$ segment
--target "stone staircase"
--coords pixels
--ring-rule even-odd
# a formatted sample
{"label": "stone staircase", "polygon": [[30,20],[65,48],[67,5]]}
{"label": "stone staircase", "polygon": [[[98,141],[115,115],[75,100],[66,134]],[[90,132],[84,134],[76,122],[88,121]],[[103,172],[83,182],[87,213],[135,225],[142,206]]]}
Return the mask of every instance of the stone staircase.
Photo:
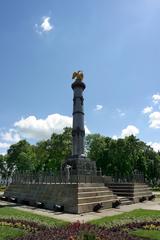
{"label": "stone staircase", "polygon": [[152,192],[150,187],[147,184],[143,183],[110,183],[108,186],[113,192],[115,194],[119,197],[124,197],[130,200],[134,203],[139,202],[142,197],[145,197],[147,201],[149,197],[152,196]]}
{"label": "stone staircase", "polygon": [[104,186],[104,184],[102,183],[88,183],[82,184],[82,183],[78,185],[78,213],[89,212],[93,211],[93,208],[96,204],[101,203],[103,204],[103,208],[112,208],[112,203],[117,200],[117,198],[108,187]]}
{"label": "stone staircase", "polygon": [[132,202],[129,198],[125,197],[120,197],[119,195],[118,200],[119,200],[121,204],[120,203],[121,206],[126,205],[128,205],[133,204],[133,200]]}

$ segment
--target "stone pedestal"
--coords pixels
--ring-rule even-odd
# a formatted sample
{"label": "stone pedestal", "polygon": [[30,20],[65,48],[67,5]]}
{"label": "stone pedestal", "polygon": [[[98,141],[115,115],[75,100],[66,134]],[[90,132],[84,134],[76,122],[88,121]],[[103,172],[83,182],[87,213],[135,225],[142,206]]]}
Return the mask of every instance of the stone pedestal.
{"label": "stone pedestal", "polygon": [[66,164],[71,166],[71,173],[77,175],[95,175],[97,174],[96,165],[95,161],[91,161],[90,159],[83,157],[73,156],[69,158],[66,162]]}
{"label": "stone pedestal", "polygon": [[24,203],[28,204],[32,206],[36,206],[37,201],[38,202],[42,203],[44,208],[48,209],[53,210],[55,205],[59,205],[64,207],[64,211],[70,213],[81,213],[88,212],[92,211],[96,204],[101,203],[103,204],[104,208],[111,208],[113,202],[117,199],[110,190],[107,186],[106,188],[103,183],[87,183],[73,183],[72,184],[68,183],[45,184],[22,184],[20,183],[12,184],[5,190],[4,196],[10,201],[13,197],[19,203]]}

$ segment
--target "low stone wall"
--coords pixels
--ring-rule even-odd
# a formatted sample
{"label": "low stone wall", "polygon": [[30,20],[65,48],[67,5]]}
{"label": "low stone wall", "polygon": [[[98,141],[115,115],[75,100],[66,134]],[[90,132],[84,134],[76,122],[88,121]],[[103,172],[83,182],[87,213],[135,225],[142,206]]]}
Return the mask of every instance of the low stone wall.
{"label": "low stone wall", "polygon": [[27,203],[31,205],[35,206],[37,201],[43,203],[45,208],[50,209],[52,210],[55,204],[61,205],[62,206],[63,204],[65,212],[76,213],[77,211],[77,206],[78,184],[10,184],[8,188],[6,190],[4,194],[5,197],[10,198],[16,198],[19,203],[23,201],[29,202]]}

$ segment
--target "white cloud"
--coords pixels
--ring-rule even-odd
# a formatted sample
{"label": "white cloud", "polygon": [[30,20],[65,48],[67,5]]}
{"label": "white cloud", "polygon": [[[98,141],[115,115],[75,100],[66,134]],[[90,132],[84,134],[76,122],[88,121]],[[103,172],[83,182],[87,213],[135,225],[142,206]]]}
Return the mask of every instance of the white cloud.
{"label": "white cloud", "polygon": [[116,109],[120,117],[124,117],[126,114],[120,109]]}
{"label": "white cloud", "polygon": [[4,133],[5,132],[1,133],[1,139],[4,141],[8,142],[15,143],[19,141],[21,140],[19,139],[21,139],[19,134],[13,129],[9,129],[9,131]]}
{"label": "white cloud", "polygon": [[146,144],[149,145],[155,150],[153,151],[157,151],[156,152],[160,151],[160,141],[159,143],[155,142],[150,142]]}
{"label": "white cloud", "polygon": [[149,127],[152,128],[160,128],[160,112],[154,112],[150,114],[149,117],[149,123],[150,123]]}
{"label": "white cloud", "polygon": [[0,152],[0,155],[4,155],[3,156],[7,154],[7,150],[6,152]]}
{"label": "white cloud", "polygon": [[[64,128],[67,127],[72,127],[72,117],[65,116],[58,114],[51,114],[53,115],[49,115],[46,119],[38,119],[34,116],[30,116],[24,119],[23,118],[19,121],[17,121],[14,125],[21,136],[30,139],[40,140],[49,138],[53,132],[56,133],[62,133]],[[86,134],[89,134],[90,132],[86,126],[85,127]]]}
{"label": "white cloud", "polygon": [[156,95],[155,93],[152,97],[152,101],[153,99],[154,104],[160,103],[160,94],[158,92]]}
{"label": "white cloud", "polygon": [[129,125],[124,129],[122,130],[121,137],[124,138],[127,136],[129,136],[134,135],[134,136],[138,135],[140,131],[139,130],[138,128],[133,125]]}
{"label": "white cloud", "polygon": [[53,27],[50,22],[50,17],[43,17],[43,21],[40,26],[43,32],[48,32],[52,30],[53,28]]}
{"label": "white cloud", "polygon": [[10,144],[2,142],[0,142],[0,148],[9,148]]}
{"label": "white cloud", "polygon": [[142,112],[144,114],[151,113],[153,111],[153,107],[150,107],[148,106],[144,108]]}
{"label": "white cloud", "polygon": [[39,24],[36,23],[35,25],[35,29],[37,33],[41,35],[41,34],[45,32],[49,32],[53,30],[54,27],[52,23],[51,25],[51,18],[48,16],[44,16],[42,19],[41,23]]}
{"label": "white cloud", "polygon": [[113,134],[112,139],[117,140],[118,138],[118,136],[117,135],[114,135]]}
{"label": "white cloud", "polygon": [[95,110],[96,111],[101,111],[103,108],[103,106],[98,104],[97,103]]}
{"label": "white cloud", "polygon": [[119,138],[123,138],[133,135],[134,136],[138,135],[140,131],[139,130],[138,128],[133,125],[129,125],[124,129],[123,129],[120,136],[114,135],[113,134],[112,139],[117,140]]}

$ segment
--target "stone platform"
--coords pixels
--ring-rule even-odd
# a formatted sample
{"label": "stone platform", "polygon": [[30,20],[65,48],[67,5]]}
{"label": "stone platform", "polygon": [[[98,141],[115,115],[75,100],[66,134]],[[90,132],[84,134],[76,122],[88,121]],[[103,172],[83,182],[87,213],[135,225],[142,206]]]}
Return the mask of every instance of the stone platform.
{"label": "stone platform", "polygon": [[140,201],[143,197],[146,198],[147,201],[151,195],[152,197],[152,192],[150,187],[147,184],[143,183],[109,183],[111,184],[107,184],[111,191],[112,189],[113,193],[120,197],[124,197],[129,199],[128,200],[132,201],[132,203],[136,203]]}
{"label": "stone platform", "polygon": [[98,203],[102,203],[104,208],[112,208],[112,203],[117,199],[115,195],[113,195],[112,191],[102,183],[66,183],[57,184],[59,183],[53,184],[19,184],[10,184],[6,191],[5,191],[4,195],[8,200],[15,198],[18,203],[24,203],[32,206],[36,206],[36,203],[39,202],[43,204],[44,208],[52,210],[54,209],[54,205],[59,205],[64,206],[64,211],[70,213],[80,213],[89,212],[93,211],[93,207]]}

